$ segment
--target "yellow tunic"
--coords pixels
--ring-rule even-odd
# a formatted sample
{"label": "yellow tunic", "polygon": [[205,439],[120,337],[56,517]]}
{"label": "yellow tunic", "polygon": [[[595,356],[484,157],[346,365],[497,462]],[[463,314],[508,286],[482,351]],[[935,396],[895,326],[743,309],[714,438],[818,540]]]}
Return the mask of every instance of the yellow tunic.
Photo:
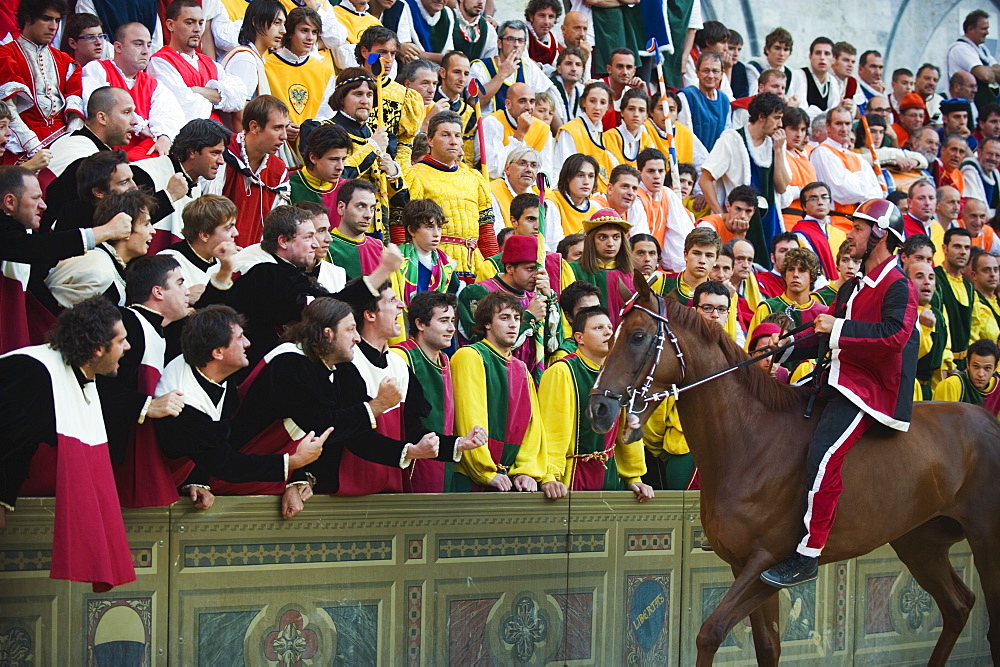
{"label": "yellow tunic", "polygon": [[[543,373],[538,392],[539,403],[545,406],[544,431],[549,464],[548,472],[569,487],[572,479],[574,458],[570,458],[576,451],[577,427],[579,412],[578,398],[572,372],[566,363],[553,364]],[[626,485],[640,481],[645,471],[644,455],[641,442],[625,443],[619,439],[615,446],[614,458],[620,476]],[[580,358],[590,369],[597,370],[601,367],[579,353]]]}
{"label": "yellow tunic", "polygon": [[[561,140],[563,131],[572,138],[577,152],[593,156],[599,164],[599,171],[595,191],[606,191],[609,183],[609,175],[615,165],[614,160],[604,145],[596,142],[589,132],[584,120],[578,117],[563,125],[556,136]],[[563,165],[556,165],[559,169]]]}
{"label": "yellow tunic", "polygon": [[[332,61],[329,57],[317,53],[309,56],[299,64],[289,63],[276,54],[267,54],[264,58],[264,68],[271,94],[284,101],[289,109],[289,120],[299,126],[306,120],[315,118],[320,107],[324,102],[322,95],[334,73]],[[293,147],[298,154],[297,141]]]}
{"label": "yellow tunic", "polygon": [[442,240],[439,247],[456,261],[457,271],[474,274],[484,257],[480,248],[470,246],[479,239],[479,227],[485,224],[494,225],[492,203],[488,185],[482,174],[461,163],[456,171],[445,171],[423,161],[413,166],[409,174],[411,199],[432,198],[444,209],[446,222],[442,231],[443,236],[467,240],[465,244]]}
{"label": "yellow tunic", "polygon": [[[693,163],[694,140],[692,131],[685,125],[675,122],[673,144],[676,148],[676,158],[679,163]],[[645,126],[648,135],[652,140],[653,146],[662,152],[665,156],[669,156],[669,150],[671,146],[671,139],[655,125],[652,119],[647,119]]]}
{"label": "yellow tunic", "polygon": [[[454,355],[450,361],[455,403],[455,433],[467,433],[476,425],[485,426],[489,424],[488,406],[489,402],[485,367],[478,351],[468,347],[462,347]],[[532,417],[519,449],[514,465],[508,473],[511,478],[525,474],[540,483],[555,481],[555,477],[548,470],[548,461],[546,453],[544,429],[539,417],[541,413],[533,381],[528,381],[528,391]],[[464,451],[461,462],[456,465],[456,469],[471,479],[475,483],[486,487],[498,472],[495,462],[492,460],[488,446]],[[511,358],[503,355],[487,341],[490,351],[504,358]]]}
{"label": "yellow tunic", "polygon": [[[757,326],[772,312],[761,303],[755,308],[753,317],[748,328],[748,333],[752,333]],[[808,310],[821,303],[818,297],[814,294],[810,294],[810,300],[804,304],[794,304],[782,293],[780,297],[787,307],[794,305],[794,309],[799,311]],[[746,342],[749,344],[749,337]]]}
{"label": "yellow tunic", "polygon": [[348,32],[347,41],[352,44],[357,44],[361,35],[368,27],[381,25],[380,20],[367,12],[359,13],[347,8],[342,4],[337,4],[334,8],[334,12],[338,20],[344,25]]}
{"label": "yellow tunic", "polygon": [[[406,189],[402,173],[394,179],[389,179],[379,164],[375,149],[366,137],[354,133],[347,124],[337,123],[347,131],[352,140],[353,148],[344,161],[345,167],[356,169],[356,177],[371,182],[378,189],[376,211],[368,232],[384,232],[387,239],[391,214],[390,206],[400,212],[402,206],[395,206],[402,198]],[[334,120],[325,120],[320,124],[334,124]],[[360,132],[364,130],[359,126],[355,125]]]}
{"label": "yellow tunic", "polygon": [[978,323],[978,327],[973,329],[970,342],[981,339],[985,339],[996,342],[1000,336],[1000,327],[997,322],[994,312],[1000,312],[1000,307],[995,296],[991,300],[993,305],[988,305],[982,302],[980,296],[977,292],[974,296],[976,303],[974,307],[974,321]]}
{"label": "yellow tunic", "polygon": [[582,210],[578,208],[565,196],[559,190],[552,190],[550,196],[550,200],[555,204],[559,211],[560,215],[560,219],[564,235],[568,235],[583,232],[583,221],[588,220],[600,209],[592,200],[588,199],[586,208]]}
{"label": "yellow tunic", "polygon": [[[942,401],[961,402],[964,390],[963,383],[960,377],[952,375],[940,382],[934,390],[933,395],[933,400],[938,401]],[[991,379],[985,392],[979,392],[985,395],[991,393],[997,389],[998,379],[995,374]]]}
{"label": "yellow tunic", "polygon": [[[624,153],[624,139],[619,128],[615,128],[603,132],[602,139],[607,151],[616,159],[619,164],[628,164],[637,168],[636,160],[639,152],[646,148],[656,148],[655,143],[644,126],[640,126],[639,131],[639,144],[635,154],[627,156]],[[664,155],[669,157],[669,153],[664,153]]]}
{"label": "yellow tunic", "polygon": [[242,21],[248,4],[246,0],[220,0],[228,16],[231,21]]}
{"label": "yellow tunic", "polygon": [[647,421],[643,428],[643,444],[646,450],[657,459],[664,459],[664,454],[677,455],[684,455],[690,451],[686,441],[674,398],[669,396],[656,408]]}
{"label": "yellow tunic", "polygon": [[[536,118],[532,118],[532,123],[523,140],[526,145],[541,153],[547,145],[552,136],[551,131],[548,124]],[[505,109],[496,111],[491,114],[500,124],[504,133],[503,143],[507,145],[516,132],[516,124],[512,126],[508,115]]]}
{"label": "yellow tunic", "polygon": [[[725,322],[721,323],[724,330],[732,337],[734,341],[738,339],[738,334],[740,331],[738,317],[738,308],[734,297],[731,302]],[[694,288],[692,288],[684,282],[682,276],[678,275],[676,285],[676,290],[679,295],[686,299],[688,304],[693,307]],[[658,291],[662,294],[662,291],[666,286],[663,280],[658,279],[653,285],[659,285]]]}
{"label": "yellow tunic", "polygon": [[[420,94],[403,86],[387,77],[383,77],[381,92],[376,104],[380,105],[383,121],[387,131],[395,135],[398,142],[395,160],[403,171],[405,181],[409,183],[408,173],[411,167],[412,146],[414,138],[419,131],[424,118],[424,105]],[[366,124],[374,131],[377,127],[377,116],[371,113]]]}

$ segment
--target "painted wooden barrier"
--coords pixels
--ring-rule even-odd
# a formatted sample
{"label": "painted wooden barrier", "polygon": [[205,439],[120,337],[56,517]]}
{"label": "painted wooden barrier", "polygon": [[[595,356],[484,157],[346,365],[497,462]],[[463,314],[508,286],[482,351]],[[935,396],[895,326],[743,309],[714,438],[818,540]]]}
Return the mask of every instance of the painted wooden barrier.
{"label": "painted wooden barrier", "polygon": [[[276,498],[220,498],[209,512],[196,511],[185,501],[169,509],[125,510],[138,581],[105,594],[93,594],[88,586],[48,579],[53,500],[22,500],[0,539],[0,665],[518,665],[693,665],[697,630],[733,580],[727,566],[714,554],[702,551],[697,493],[670,492],[640,506],[629,493],[576,493],[569,502],[548,503],[538,494],[400,495],[351,499],[313,498],[292,522],[278,519]],[[941,625],[935,605],[886,547],[862,558],[823,567],[819,581],[781,593],[782,662],[815,665],[925,664]],[[955,650],[951,664],[989,664],[985,605],[979,602]],[[735,627],[717,656],[717,664],[754,664],[749,624]],[[969,549],[962,542],[951,553],[961,577],[979,593]]]}

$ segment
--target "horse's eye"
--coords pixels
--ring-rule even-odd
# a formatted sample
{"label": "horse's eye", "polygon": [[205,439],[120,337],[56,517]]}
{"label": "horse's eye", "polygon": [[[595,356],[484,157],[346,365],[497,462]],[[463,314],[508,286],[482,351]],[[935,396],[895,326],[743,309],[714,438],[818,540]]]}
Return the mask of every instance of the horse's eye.
{"label": "horse's eye", "polygon": [[640,343],[644,341],[645,336],[644,332],[637,332],[632,335],[632,343]]}

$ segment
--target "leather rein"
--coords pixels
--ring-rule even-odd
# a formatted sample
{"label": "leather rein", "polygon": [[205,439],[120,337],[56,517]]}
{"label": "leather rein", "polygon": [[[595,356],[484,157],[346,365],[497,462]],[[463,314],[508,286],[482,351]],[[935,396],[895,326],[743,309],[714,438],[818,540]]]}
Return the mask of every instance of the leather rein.
{"label": "leather rein", "polygon": [[[685,357],[678,339],[672,330],[666,312],[665,299],[654,292],[658,313],[637,304],[637,293],[623,306],[620,315],[619,326],[626,315],[633,310],[641,311],[653,319],[657,326],[655,337],[643,355],[643,360],[622,394],[606,389],[599,394],[616,401],[623,408],[627,408],[630,414],[638,414],[644,411],[649,403],[656,403],[672,395],[676,402],[683,393],[785,350],[819,334],[813,333],[782,345],[764,347],[755,355],[735,365],[689,384],[680,386],[674,383],[667,390],[651,394],[647,393],[652,385],[656,369],[659,365],[664,347],[669,340],[681,368],[681,383],[685,378],[687,371]],[[781,338],[793,336],[812,327],[811,322],[785,333]],[[643,371],[648,368],[644,381],[637,390],[637,385]]]}

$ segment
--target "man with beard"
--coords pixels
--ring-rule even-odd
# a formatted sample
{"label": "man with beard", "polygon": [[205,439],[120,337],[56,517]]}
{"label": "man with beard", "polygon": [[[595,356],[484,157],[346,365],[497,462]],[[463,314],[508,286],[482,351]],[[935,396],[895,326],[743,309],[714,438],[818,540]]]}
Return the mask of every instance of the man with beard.
{"label": "man with beard", "polygon": [[214,503],[211,484],[214,479],[235,483],[248,482],[273,483],[283,488],[282,517],[289,518],[301,508],[303,499],[313,495],[306,474],[297,471],[318,458],[332,429],[328,429],[317,436],[312,433],[306,434],[291,451],[283,453],[249,454],[238,450],[232,438],[232,421],[240,405],[239,393],[228,385],[228,378],[249,365],[245,351],[251,343],[244,334],[242,317],[228,306],[214,305],[193,313],[185,327],[182,337],[183,356],[179,356],[167,365],[156,391],[183,397],[184,407],[179,414],[156,420],[156,435],[160,449],[173,466],[176,483],[199,509],[206,509]]}
{"label": "man with beard", "polygon": [[122,239],[131,233],[131,220],[125,215],[116,216],[104,225],[92,228],[58,231],[43,235],[37,233],[46,204],[36,175],[24,168],[10,165],[0,167],[0,306],[4,315],[3,325],[0,329],[0,353],[44,341],[48,329],[54,322],[53,313],[60,308],[44,283],[45,271],[32,275],[34,267],[49,267],[66,258],[81,255],[107,241]]}
{"label": "man with beard", "polygon": [[[280,206],[268,215],[263,239],[258,250],[260,258],[258,263],[241,262],[239,255],[234,262],[242,273],[235,281],[220,270],[205,291],[201,303],[226,303],[247,317],[246,331],[253,344],[249,356],[253,365],[279,343],[279,332],[289,324],[299,320],[309,297],[332,296],[329,292],[310,278],[304,271],[313,264],[319,246],[310,212],[291,206]],[[383,252],[380,264],[368,277],[350,284],[334,296],[349,298],[354,294],[367,292],[388,279],[398,267],[401,260],[398,250],[391,248]]]}
{"label": "man with beard", "polygon": [[204,189],[212,189],[209,184],[216,179],[225,162],[225,150],[233,134],[218,121],[210,119],[196,119],[187,123],[174,138],[168,155],[137,161],[131,165],[137,184],[157,191],[165,189],[172,190],[176,184],[182,185],[180,198],[172,202],[172,209],[165,208],[155,216],[154,223],[156,231],[150,251],[155,253],[183,239],[183,213],[187,205],[201,197]]}
{"label": "man with beard", "polygon": [[[373,107],[376,83],[369,72],[361,67],[344,69],[337,75],[337,86],[329,102],[335,114],[331,119],[323,121],[323,124],[335,124],[344,129],[352,139],[353,147],[345,161],[342,177],[346,179],[362,179],[375,186],[377,204],[369,231],[387,238],[391,212],[400,211],[409,197],[403,178],[402,166],[395,161],[390,153],[390,135],[385,127],[369,128],[368,121]],[[301,139],[308,143],[308,135]]]}
{"label": "man with beard", "polygon": [[185,121],[213,118],[219,120],[219,112],[235,112],[243,109],[247,99],[247,92],[241,79],[228,73],[207,55],[198,51],[205,27],[204,12],[197,0],[174,0],[167,7],[165,15],[165,26],[170,35],[170,42],[150,57],[147,72],[171,90],[185,113]]}
{"label": "man with beard", "polygon": [[103,297],[93,298],[62,314],[50,335],[49,344],[24,348],[0,358],[0,394],[5,400],[0,446],[4,462],[0,469],[0,528],[5,527],[7,512],[13,512],[17,496],[56,495],[56,509],[50,577],[92,583],[96,593],[136,580],[110,465],[101,401],[94,380],[99,375],[115,375],[119,361],[129,347],[119,311]]}
{"label": "man with beard", "polygon": [[484,17],[485,0],[459,0],[453,37],[453,43],[456,50],[464,54],[470,62],[495,56],[497,52],[497,38],[496,29],[493,24]]}
{"label": "man with beard", "polygon": [[975,308],[975,290],[972,284],[962,276],[962,272],[969,261],[971,238],[968,230],[961,228],[952,228],[945,232],[943,237],[944,263],[935,267],[936,281],[936,289],[947,316],[952,354],[955,360],[955,366],[960,370],[964,370],[966,351],[971,341],[980,338],[976,334],[980,328],[978,312]]}

